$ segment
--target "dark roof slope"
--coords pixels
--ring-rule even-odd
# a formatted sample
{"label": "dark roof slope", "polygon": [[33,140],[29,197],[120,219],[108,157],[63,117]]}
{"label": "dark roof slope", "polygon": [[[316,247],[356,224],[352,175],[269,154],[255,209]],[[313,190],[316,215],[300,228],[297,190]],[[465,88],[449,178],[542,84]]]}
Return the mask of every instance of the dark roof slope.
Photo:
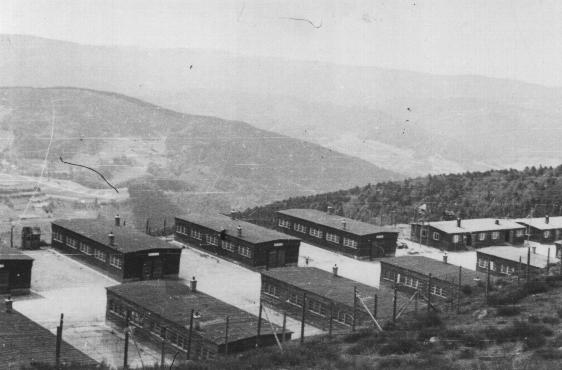
{"label": "dark roof slope", "polygon": [[[257,333],[258,318],[251,314],[199,291],[194,292],[187,286],[181,282],[168,280],[152,280],[121,284],[106,288],[109,292],[113,293],[160,316],[165,319],[183,327],[189,324],[191,308],[200,313],[201,335],[217,345],[224,344],[225,340],[225,322],[227,315],[229,319],[229,342],[255,337]],[[260,331],[264,335],[272,334],[271,327],[263,324]],[[279,334],[282,329],[275,325],[274,326]]]}
{"label": "dark roof slope", "polygon": [[397,230],[389,227],[382,227],[367,223],[342,217],[343,216],[333,215],[320,211],[312,209],[288,209],[286,210],[280,210],[276,213],[294,217],[309,221],[327,227],[344,231],[343,230],[342,225],[342,220],[346,221],[346,227],[345,231],[351,233],[358,235],[366,235],[387,232],[399,233]]}
{"label": "dark roof slope", "polygon": [[[424,256],[401,256],[399,257],[392,257],[381,259],[381,264],[388,264],[404,268],[425,275],[431,274],[433,278],[458,283],[459,266],[444,262]],[[485,274],[473,270],[462,268],[461,275],[461,283],[464,285],[476,285],[475,277],[481,280],[485,279]]]}
{"label": "dark roof slope", "polygon": [[[33,362],[45,363],[51,365],[55,365],[55,357],[56,337],[51,332],[32,321],[17,311],[13,311],[8,314],[3,307],[0,313],[0,354],[0,369],[4,366],[16,369],[28,366]],[[61,363],[78,365],[80,369],[89,366],[93,366],[98,363],[74,347],[63,341],[61,348]]]}
{"label": "dark roof slope", "polygon": [[5,260],[33,260],[33,258],[25,254],[14,248],[0,248],[0,261]]}
{"label": "dark roof slope", "polygon": [[[215,231],[218,233],[224,229],[227,235],[256,244],[281,240],[299,240],[299,239],[282,233],[240,220],[230,218],[230,217],[219,214],[213,215],[208,215],[191,213],[191,214],[175,217],[178,219],[186,221],[206,227]],[[238,235],[238,226],[240,226],[242,230],[241,236]]]}
{"label": "dark roof slope", "polygon": [[[392,305],[393,290],[382,284],[379,288],[371,286],[340,276],[335,276],[331,273],[314,267],[299,267],[293,266],[289,267],[276,268],[261,272],[262,275],[291,285],[303,290],[329,299],[335,302],[343,304],[349,307],[353,307],[354,303],[354,287],[357,288],[358,295],[371,311],[374,304],[374,295],[377,294],[377,317],[383,317],[387,318],[392,316]],[[407,301],[407,297],[402,293],[398,291],[398,308]]]}
{"label": "dark roof slope", "polygon": [[[156,249],[181,249],[180,247],[172,245],[161,240],[138,231],[129,227],[117,227],[111,222],[106,222],[90,219],[70,219],[68,220],[56,220],[51,224],[67,229],[108,247],[124,253]],[[112,231],[115,237],[114,241],[114,245],[109,245],[109,241],[108,234]]]}

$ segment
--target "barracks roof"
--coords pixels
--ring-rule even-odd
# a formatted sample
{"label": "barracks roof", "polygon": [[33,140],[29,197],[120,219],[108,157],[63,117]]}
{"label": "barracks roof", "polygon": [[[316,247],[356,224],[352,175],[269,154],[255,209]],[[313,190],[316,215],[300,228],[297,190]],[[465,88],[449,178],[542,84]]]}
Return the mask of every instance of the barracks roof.
{"label": "barracks roof", "polygon": [[[227,236],[228,235],[254,244],[282,240],[299,240],[299,239],[276,231],[247,222],[219,214],[208,215],[192,213],[190,214],[176,217],[176,219],[182,220],[211,229],[218,233],[224,229]],[[242,232],[240,236],[237,229],[239,225]]]}
{"label": "barracks roof", "polygon": [[[229,318],[229,342],[255,337],[257,332],[258,317],[238,308],[199,291],[194,292],[186,285],[179,281],[165,280],[147,280],[108,287],[107,290],[159,316],[180,326],[188,328],[192,308],[200,314],[201,335],[207,339],[218,345],[225,344],[225,322],[227,315]],[[269,325],[263,325],[261,329],[262,335],[273,334]],[[282,330],[279,326],[274,325],[278,333]]]}
{"label": "barracks roof", "polygon": [[[490,247],[486,247],[477,249],[477,253],[480,253],[497,257],[515,262],[519,262],[520,258],[523,265],[527,263],[527,257],[529,252],[528,248],[523,247],[501,246],[494,246]],[[549,263],[547,256],[542,255],[530,252],[530,265],[539,268],[546,268],[548,261]],[[553,257],[551,262],[556,262]]]}
{"label": "barracks roof", "polygon": [[[169,244],[164,241],[141,232],[129,227],[116,226],[111,222],[107,222],[91,219],[69,219],[67,220],[55,220],[52,224],[74,232],[94,241],[104,245],[109,248],[125,253],[157,249],[181,249],[180,247]],[[108,235],[111,231],[114,235],[114,245],[110,245]]]}
{"label": "barracks roof", "polygon": [[[281,210],[277,211],[278,214],[290,216],[309,221],[327,227],[344,231],[358,235],[366,235],[387,232],[399,233],[397,230],[389,227],[382,227],[336,215],[329,214],[318,210],[310,209],[288,209],[286,210]],[[346,226],[345,231],[342,227],[342,220],[345,220]]]}
{"label": "barracks roof", "polygon": [[[0,326],[2,329],[0,333],[0,368],[8,367],[17,369],[29,366],[34,362],[45,363],[51,365],[55,365],[55,355],[56,337],[48,330],[42,327],[20,313],[14,310],[8,314],[3,308],[0,312]],[[73,364],[79,368],[83,368],[87,366],[95,366],[97,362],[69,344],[63,341],[61,348],[61,364]]]}
{"label": "barracks roof", "polygon": [[528,225],[536,229],[543,230],[562,229],[562,216],[557,216],[555,217],[549,217],[549,222],[547,223],[545,217],[531,218],[521,218],[514,220],[521,224],[526,226]]}
{"label": "barracks roof", "polygon": [[33,260],[33,258],[21,252],[17,249],[13,248],[0,248],[0,261],[4,260]]}
{"label": "barracks roof", "polygon": [[[525,227],[512,220],[488,218],[482,218],[478,219],[462,219],[460,227],[457,227],[457,220],[437,221],[432,221],[426,222],[423,224],[448,233],[460,233],[473,232],[494,231],[507,230],[522,229]],[[413,224],[419,225],[421,223],[418,222]]]}

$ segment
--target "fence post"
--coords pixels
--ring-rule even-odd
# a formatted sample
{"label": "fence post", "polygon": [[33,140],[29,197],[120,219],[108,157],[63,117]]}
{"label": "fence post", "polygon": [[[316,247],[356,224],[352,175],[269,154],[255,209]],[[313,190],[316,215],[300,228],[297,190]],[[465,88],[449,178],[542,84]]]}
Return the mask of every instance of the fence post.
{"label": "fence post", "polygon": [[352,332],[354,332],[356,328],[356,324],[357,308],[357,288],[358,287],[354,286],[354,292],[353,311],[353,315],[352,328]]}
{"label": "fence post", "polygon": [[229,330],[229,316],[226,316],[225,329],[225,355],[228,355],[228,348]]}
{"label": "fence post", "polygon": [[285,340],[286,324],[287,317],[287,313],[285,310],[283,316],[282,334],[282,338],[281,340],[283,344]]}
{"label": "fence post", "polygon": [[430,311],[431,303],[431,283],[432,275],[430,272],[428,275],[427,298],[428,302],[427,310],[428,312]]}
{"label": "fence post", "polygon": [[301,324],[301,335],[300,342],[303,343],[304,341],[305,322],[306,308],[306,293],[303,293],[302,311]]}
{"label": "fence post", "polygon": [[187,360],[190,360],[191,359],[192,339],[193,325],[194,315],[194,309],[192,309],[190,315],[189,329],[188,338],[187,358]]}
{"label": "fence post", "polygon": [[130,314],[130,310],[126,310],[126,319],[125,324],[126,322],[125,333],[124,353],[123,362],[123,368],[124,370],[128,369],[128,354],[129,334],[129,326]]}
{"label": "fence post", "polygon": [[329,328],[329,337],[333,336],[332,335],[333,327],[333,313],[334,305],[332,301],[330,304],[330,311]]}
{"label": "fence post", "polygon": [[392,320],[394,324],[396,322],[397,298],[397,285],[395,282],[393,292],[393,309]]}
{"label": "fence post", "polygon": [[462,284],[461,279],[462,281],[462,266],[459,266],[458,286],[457,297],[457,314],[461,313],[460,312],[461,296]]}
{"label": "fence post", "polygon": [[259,347],[260,343],[261,328],[262,314],[263,309],[263,305],[260,298],[260,300],[259,311],[257,327],[256,348],[257,347]]}
{"label": "fence post", "polygon": [[56,367],[58,368],[60,365],[60,356],[62,340],[63,322],[63,320],[64,314],[62,313],[61,312],[59,325],[56,329]]}

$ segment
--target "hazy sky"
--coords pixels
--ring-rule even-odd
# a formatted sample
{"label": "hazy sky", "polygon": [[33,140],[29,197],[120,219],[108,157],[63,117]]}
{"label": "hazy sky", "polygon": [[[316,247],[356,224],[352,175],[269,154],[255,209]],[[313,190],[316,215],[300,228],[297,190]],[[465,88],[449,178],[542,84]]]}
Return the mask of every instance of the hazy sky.
{"label": "hazy sky", "polygon": [[[562,1],[485,0],[455,1],[396,0],[384,1],[313,1],[309,0],[295,1],[222,1],[92,0],[88,1],[70,0],[50,1],[0,0],[0,32],[29,34],[90,44],[210,48],[252,55],[280,56],[292,59],[318,60],[346,64],[366,65],[444,74],[476,74],[517,79],[541,84],[562,86]],[[309,19],[317,28],[305,21],[292,20],[287,18]]]}

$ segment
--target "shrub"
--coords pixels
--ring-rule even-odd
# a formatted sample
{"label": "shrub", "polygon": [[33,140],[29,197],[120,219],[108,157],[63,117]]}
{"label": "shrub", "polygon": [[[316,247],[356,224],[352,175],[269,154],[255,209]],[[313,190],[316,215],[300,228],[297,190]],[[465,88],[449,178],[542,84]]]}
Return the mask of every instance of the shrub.
{"label": "shrub", "polygon": [[540,322],[540,318],[538,316],[534,315],[530,315],[528,318],[528,321],[531,323],[538,323]]}
{"label": "shrub", "polygon": [[540,357],[544,359],[562,359],[562,351],[561,351],[557,348],[542,348],[537,350],[536,350],[535,354]]}
{"label": "shrub", "polygon": [[542,318],[542,322],[546,324],[557,325],[560,323],[560,319],[558,317],[554,316],[545,316]]}
{"label": "shrub", "polygon": [[557,312],[559,318],[562,318],[562,308],[560,309],[558,309]]}
{"label": "shrub", "polygon": [[497,315],[500,316],[513,316],[518,315],[521,311],[520,307],[518,306],[506,305],[508,306],[501,306],[497,307]]}
{"label": "shrub", "polygon": [[470,359],[474,358],[475,352],[472,348],[463,348],[459,353],[458,358],[461,359]]}
{"label": "shrub", "polygon": [[461,287],[461,291],[463,294],[468,296],[472,294],[472,287],[469,285],[464,285]]}
{"label": "shrub", "polygon": [[379,351],[379,355],[402,354],[418,352],[421,348],[420,344],[416,341],[412,339],[397,339],[399,340],[392,341],[382,346]]}

